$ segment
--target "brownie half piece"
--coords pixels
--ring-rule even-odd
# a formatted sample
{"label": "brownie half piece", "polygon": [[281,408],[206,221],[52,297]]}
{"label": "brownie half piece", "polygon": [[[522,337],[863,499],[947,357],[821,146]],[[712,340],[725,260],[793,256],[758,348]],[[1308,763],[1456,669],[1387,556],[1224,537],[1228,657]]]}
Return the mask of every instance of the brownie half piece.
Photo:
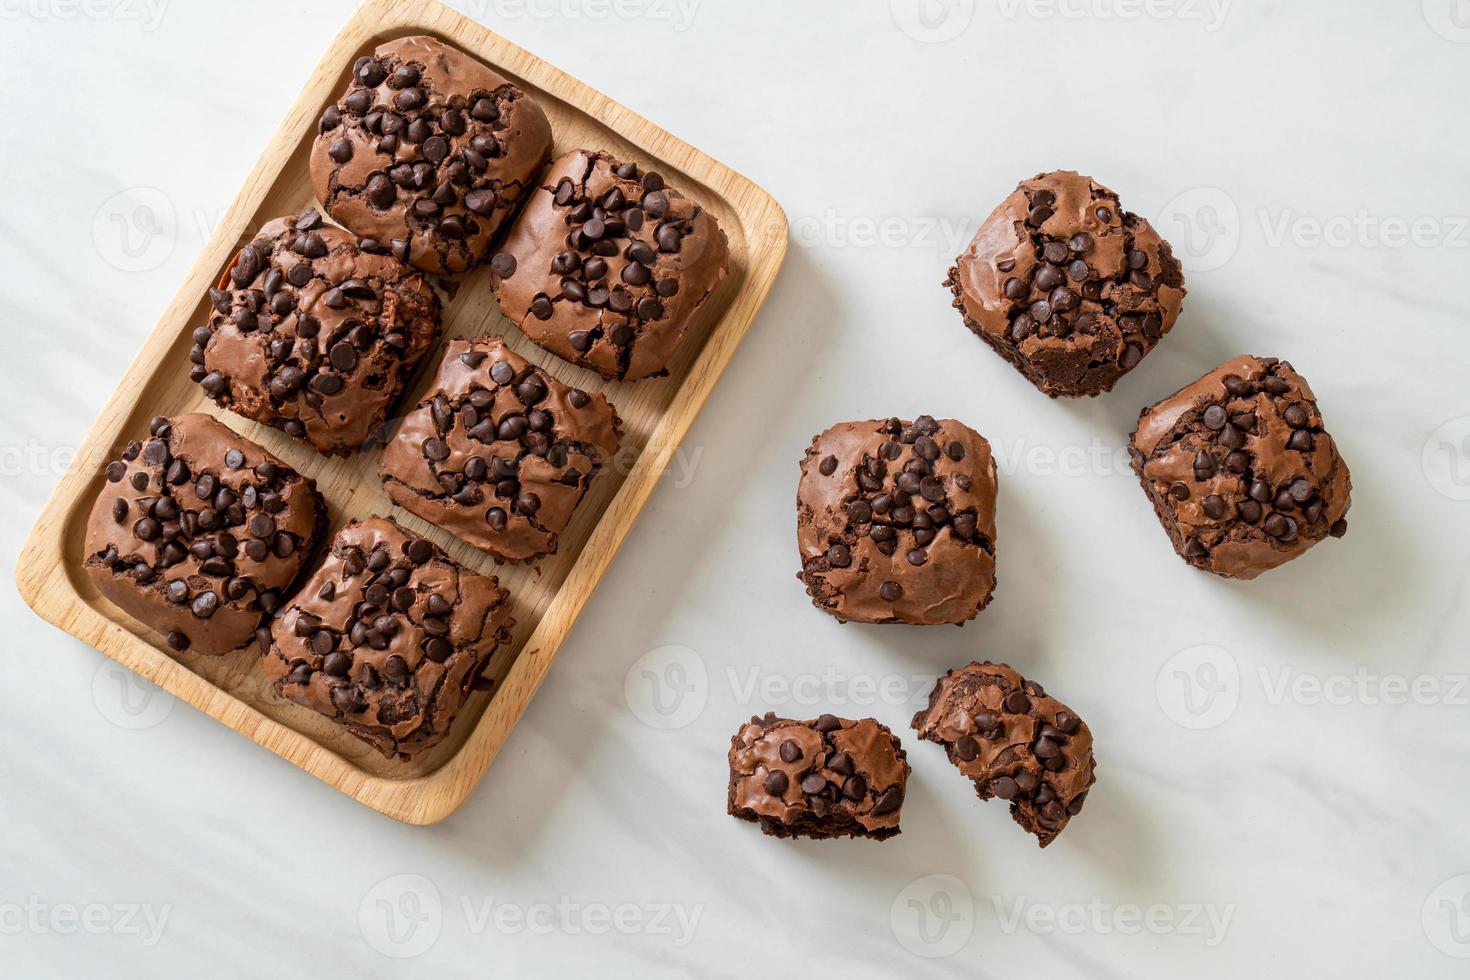
{"label": "brownie half piece", "polygon": [[558,159],[542,182],[490,264],[501,311],[534,342],[559,357],[612,379],[635,380],[663,374],[698,314],[727,272],[730,248],[712,213],[665,182],[660,175],[596,150],[577,150]]}
{"label": "brownie half piece", "polygon": [[1191,566],[1228,578],[1250,579],[1297,557],[1327,537],[1342,537],[1348,528],[1345,516],[1351,502],[1351,476],[1324,422],[1311,388],[1289,363],[1270,357],[1241,356],[1225,363],[1142,413],[1129,445],[1132,464],[1176,552]]}
{"label": "brownie half piece", "polygon": [[458,274],[487,259],[489,248],[552,157],[552,129],[543,111],[523,89],[464,52],[425,35],[390,40],[355,62],[350,86],[322,112],[310,159],[310,173],[316,196],[331,217],[357,235],[376,241],[402,262],[433,274]]}
{"label": "brownie half piece", "polygon": [[619,419],[604,395],[569,387],[509,349],[499,337],[448,342],[435,382],[419,405],[408,412],[383,454],[379,472],[388,495],[399,505],[501,561],[526,562],[553,552],[595,475],[615,456],[619,440]]}
{"label": "brownie half piece", "polygon": [[327,509],[313,481],[208,415],[193,413],[152,419],[147,439],[129,442],[119,459],[110,462],[88,519],[85,570],[101,594],[120,609],[161,634],[171,649],[221,656],[249,643],[264,615],[273,614],[322,537]]}
{"label": "brownie half piece", "polygon": [[221,407],[283,431],[327,455],[349,455],[377,442],[390,411],[440,331],[441,302],[425,277],[386,254],[381,246],[325,224],[315,209],[299,215],[273,219],[238,254],[210,295],[212,309],[207,323],[194,329],[191,378]]}
{"label": "brownie half piece", "polygon": [[764,834],[783,838],[806,837],[813,838],[858,837],[882,840],[899,834],[900,813],[910,769],[899,740],[887,727],[872,719],[847,720],[825,713],[815,720],[799,721],[768,714],[753,718],[732,737],[729,760],[728,812],[736,818],[759,823]]}
{"label": "brownie half piece", "polygon": [[269,628],[259,630],[263,669],[275,693],[320,713],[391,758],[409,759],[443,741],[495,651],[510,638],[511,599],[494,577],[477,574],[455,562],[436,546],[384,517],[350,522],[338,532],[320,566]]}
{"label": "brownie half piece", "polygon": [[1023,828],[1038,837],[1041,848],[1050,844],[1082,809],[1090,787],[1096,781],[1092,734],[1076,713],[1046,693],[1040,684],[1026,679],[1008,665],[986,662],[950,670],[934,685],[927,708],[916,713],[911,724],[921,738],[942,745],[952,764],[974,781],[976,793],[983,801],[998,797],[1009,802],[1012,818]]}

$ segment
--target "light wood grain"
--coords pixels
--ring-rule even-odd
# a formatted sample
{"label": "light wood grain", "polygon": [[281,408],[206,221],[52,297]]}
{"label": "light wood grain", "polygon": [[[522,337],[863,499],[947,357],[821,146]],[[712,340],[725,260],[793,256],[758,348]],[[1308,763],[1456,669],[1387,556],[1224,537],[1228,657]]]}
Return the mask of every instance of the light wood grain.
{"label": "light wood grain", "polygon": [[[561,645],[760,307],[785,257],[788,224],[778,204],[754,184],[603,95],[453,11],[425,0],[374,0],[362,6],[329,48],[157,326],[109,401],[35,525],[18,561],[20,594],[41,616],[313,775],[384,814],[412,824],[440,821],[464,801],[478,783],[539,686]],[[417,33],[432,34],[479,58],[532,91],[552,122],[558,155],[576,147],[602,148],[651,168],[711,210],[730,238],[731,274],[703,311],[665,378],[630,383],[606,382],[535,347],[499,314],[483,270],[448,284],[444,339],[498,333],[523,355],[569,384],[606,393],[625,423],[625,448],[596,481],[562,540],[559,553],[532,566],[496,566],[488,558],[389,503],[376,477],[377,451],[344,460],[328,460],[282,434],[214,407],[187,378],[188,333],[206,317],[206,291],[235,252],[266,220],[313,204],[306,163],[319,110],[347,84],[353,60],[385,40]],[[516,631],[486,672],[496,687],[471,699],[449,740],[413,762],[388,761],[317,714],[273,696],[250,649],[215,659],[169,651],[158,636],[99,597],[82,571],[84,523],[106,462],[145,430],[150,416],[206,410],[315,479],[329,503],[332,527],[371,513],[388,514],[438,542],[463,563],[497,575],[515,598]],[[416,403],[439,359],[432,352],[403,405]]]}

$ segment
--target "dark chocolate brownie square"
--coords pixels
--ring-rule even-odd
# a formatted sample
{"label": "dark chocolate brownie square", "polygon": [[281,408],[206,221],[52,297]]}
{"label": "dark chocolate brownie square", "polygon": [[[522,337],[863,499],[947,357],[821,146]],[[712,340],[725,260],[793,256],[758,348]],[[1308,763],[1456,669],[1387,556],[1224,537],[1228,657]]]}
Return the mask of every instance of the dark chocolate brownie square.
{"label": "dark chocolate brownie square", "polygon": [[439,336],[441,304],[426,279],[383,252],[379,246],[325,224],[313,209],[298,217],[278,218],[266,224],[251,243],[241,250],[210,296],[214,308],[207,323],[193,330],[192,377],[218,405],[297,437],[323,453],[345,455],[361,450],[378,438],[389,411],[418,364]]}
{"label": "dark chocolate brownie square", "polygon": [[1326,537],[1345,534],[1351,494],[1351,476],[1325,426],[1312,390],[1287,361],[1243,355],[1225,363],[1142,413],[1129,447],[1133,466],[1177,553],[1192,566],[1229,578],[1249,579],[1293,559]]}
{"label": "dark chocolate brownie square", "polygon": [[1185,292],[1182,271],[1169,246],[1141,216],[1123,210],[1115,193],[1091,179],[1069,171],[1056,171],[1025,180],[983,223],[966,252],[958,258],[945,283],[970,329],[1049,396],[1093,396],[1106,391],[1143,359],[1175,324]]}
{"label": "dark chocolate brownie square", "polygon": [[726,274],[729,255],[726,239],[710,211],[671,187],[657,174],[617,160],[602,151],[578,150],[558,159],[530,199],[491,266],[502,312],[533,341],[560,357],[612,379],[634,380],[662,374],[702,306]]}
{"label": "dark chocolate brownie square", "polygon": [[964,623],[987,605],[995,588],[995,536],[996,468],[987,440],[960,422],[923,416],[912,422],[895,419],[840,423],[815,437],[804,458],[797,496],[797,530],[802,569],[799,574],[815,606],[843,621],[919,624]]}
{"label": "dark chocolate brownie square", "polygon": [[383,454],[379,470],[388,496],[406,509],[502,561],[529,561],[555,551],[561,535],[596,474],[616,453],[620,431],[617,415],[604,396],[569,387],[510,350],[498,337],[448,343],[434,384],[416,408],[409,412]]}
{"label": "dark chocolate brownie square", "polygon": [[923,739],[943,745],[951,763],[972,780],[980,799],[1000,798],[1010,802],[1012,818],[1047,847],[1081,810],[1091,785],[1095,782],[1092,732],[1075,713],[1046,693],[1040,684],[1027,680],[1009,666],[986,661],[951,670],[936,683],[927,708],[916,713],[911,724]]}
{"label": "dark chocolate brownie square", "polygon": [[374,518],[349,523],[338,533],[319,568],[270,627],[259,630],[263,668],[276,693],[327,716],[389,757],[409,758],[443,741],[497,647],[508,639],[512,622],[509,596],[494,577],[476,574],[456,563],[426,539],[415,536],[390,519]]}
{"label": "dark chocolate brownie square", "polygon": [[896,836],[910,768],[898,738],[885,726],[873,719],[845,720],[826,713],[811,721],[790,720],[768,713],[763,717],[754,717],[733,736],[729,757],[728,813],[740,819],[759,823],[764,834],[781,838],[808,837],[812,838],[861,837],[880,840]]}
{"label": "dark chocolate brownie square", "polygon": [[487,257],[489,247],[551,157],[552,136],[547,116],[526,92],[477,60],[431,37],[417,36],[390,40],[356,62],[350,87],[321,115],[309,165],[316,196],[331,217],[355,233],[378,242],[400,260],[425,271],[440,274],[465,272]]}
{"label": "dark chocolate brownie square", "polygon": [[320,539],[325,524],[325,506],[313,483],[259,446],[205,414],[153,419],[147,440],[130,442],[119,459],[109,463],[88,522],[85,570],[102,595],[125,612],[164,635],[170,648],[220,656],[248,644],[264,614],[273,613]]}

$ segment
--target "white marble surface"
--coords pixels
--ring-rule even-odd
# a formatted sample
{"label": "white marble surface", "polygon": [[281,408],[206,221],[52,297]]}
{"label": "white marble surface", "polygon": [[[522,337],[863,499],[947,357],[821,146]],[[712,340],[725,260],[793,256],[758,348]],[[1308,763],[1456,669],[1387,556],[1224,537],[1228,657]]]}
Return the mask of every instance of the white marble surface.
{"label": "white marble surface", "polygon": [[[915,1],[463,0],[466,11],[767,186],[791,215],[794,245],[771,299],[542,689],[482,787],[454,817],[433,828],[401,827],[357,805],[189,708],[134,684],[97,653],[40,621],[4,589],[5,680],[0,689],[0,975],[10,978],[739,976],[814,970],[853,977],[1460,977],[1470,968],[1470,708],[1465,637],[1470,624],[1470,396],[1466,389],[1470,184],[1462,131],[1470,52],[1465,0],[1251,2],[1218,0],[936,0],[927,20],[908,15]],[[351,4],[276,0],[0,0],[0,84],[7,123],[0,149],[0,308],[6,356],[0,395],[0,547],[6,578],[33,516]],[[754,711],[869,713],[902,727],[935,673],[976,656],[1008,660],[1072,703],[1096,729],[1101,777],[1084,814],[1044,853],[949,769],[938,749],[908,740],[914,771],[900,839],[885,843],[777,843],[724,816],[724,753],[736,724]],[[991,438],[1003,460],[998,600],[965,630],[843,627],[813,611],[792,575],[795,465],[811,434],[838,419],[924,412],[967,419]],[[1191,288],[1178,329],[1113,394],[1092,402],[1050,403],[964,331],[937,282],[980,218],[1025,175],[1060,165],[1096,174],[1176,242]],[[1214,580],[1178,562],[1117,453],[1140,407],[1242,350],[1288,357],[1309,377],[1356,477],[1350,534],[1251,584]]]}

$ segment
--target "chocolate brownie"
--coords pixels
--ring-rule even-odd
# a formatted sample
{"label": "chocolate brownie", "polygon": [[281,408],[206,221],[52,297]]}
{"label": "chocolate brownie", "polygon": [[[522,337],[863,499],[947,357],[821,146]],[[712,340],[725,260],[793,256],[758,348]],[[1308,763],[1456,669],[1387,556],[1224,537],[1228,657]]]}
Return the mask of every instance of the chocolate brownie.
{"label": "chocolate brownie", "polygon": [[1324,538],[1344,535],[1351,492],[1351,476],[1324,424],[1311,388],[1288,362],[1245,355],[1225,363],[1142,413],[1129,447],[1133,466],[1178,554],[1191,565],[1228,578],[1250,579],[1299,555]]}
{"label": "chocolate brownie", "polygon": [[412,271],[384,252],[381,246],[325,224],[314,209],[300,215],[273,219],[240,251],[209,296],[213,307],[208,322],[193,331],[192,377],[217,404],[303,440],[323,453],[343,455],[362,449],[377,437],[393,404],[439,333],[441,309],[439,299],[423,275]]}
{"label": "chocolate brownie", "polygon": [[923,416],[912,422],[895,419],[840,423],[815,437],[804,458],[797,497],[798,543],[802,561],[801,578],[815,606],[843,620],[872,623],[959,624],[975,617],[989,602],[995,586],[995,534],[996,468],[987,440],[960,422]]}
{"label": "chocolate brownie", "polygon": [[265,672],[277,694],[324,714],[389,757],[410,758],[444,739],[496,648],[507,640],[512,623],[510,598],[494,577],[476,574],[458,564],[428,540],[411,534],[390,519],[376,517],[350,523],[339,531],[321,565],[270,627],[258,631]]}
{"label": "chocolate brownie", "polygon": [[943,745],[952,764],[973,781],[977,795],[984,801],[996,797],[1010,802],[1012,818],[1046,847],[1081,810],[1095,776],[1091,732],[1075,713],[1045,692],[1040,684],[1027,680],[1009,666],[986,661],[951,670],[936,682],[927,708],[916,713],[911,724],[922,738]]}
{"label": "chocolate brownie", "polygon": [[533,341],[560,357],[612,379],[633,380],[662,374],[699,310],[726,274],[729,253],[725,236],[711,213],[664,182],[661,176],[597,151],[577,150],[557,160],[529,201],[491,265],[501,311]]}
{"label": "chocolate brownie", "polygon": [[1185,292],[1182,271],[1169,246],[1141,216],[1123,210],[1115,193],[1091,179],[1068,170],[1041,174],[1022,183],[984,222],[966,252],[958,258],[945,283],[969,328],[1050,397],[1095,395],[1109,390],[1148,353],[1175,324]]}
{"label": "chocolate brownie", "polygon": [[518,86],[462,52],[427,36],[391,40],[355,62],[351,85],[321,116],[309,166],[315,193],[331,217],[355,233],[383,244],[400,260],[431,273],[461,273],[485,259],[490,244],[550,159],[552,138],[549,122],[537,103]]}
{"label": "chocolate brownie", "polygon": [[812,721],[790,720],[768,713],[763,717],[754,717],[731,738],[728,813],[737,818],[759,823],[764,834],[783,838],[806,837],[814,838],[861,837],[881,840],[900,834],[899,819],[910,768],[898,737],[874,719],[844,720],[827,713]]}
{"label": "chocolate brownie", "polygon": [[205,414],[153,418],[147,440],[129,442],[119,459],[109,463],[87,525],[85,570],[102,595],[125,612],[164,635],[170,648],[220,656],[247,644],[264,614],[273,613],[322,535],[326,508],[311,479],[302,476],[271,454]]}
{"label": "chocolate brownie", "polygon": [[605,397],[567,386],[509,349],[499,337],[449,342],[435,383],[417,407],[408,413],[383,454],[379,469],[386,491],[397,504],[502,561],[528,561],[556,551],[559,538],[594,477],[618,449],[619,419]]}

